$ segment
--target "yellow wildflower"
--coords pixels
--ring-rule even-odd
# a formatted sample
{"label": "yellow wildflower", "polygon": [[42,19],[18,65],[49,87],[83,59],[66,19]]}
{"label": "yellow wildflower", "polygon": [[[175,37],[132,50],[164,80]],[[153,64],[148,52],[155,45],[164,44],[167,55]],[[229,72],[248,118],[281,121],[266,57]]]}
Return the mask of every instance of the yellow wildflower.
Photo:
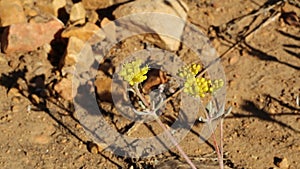
{"label": "yellow wildflower", "polygon": [[147,66],[140,68],[142,62],[141,60],[137,60],[135,61],[134,61],[127,63],[123,65],[121,70],[119,73],[119,75],[123,77],[123,79],[129,83],[129,84],[133,86],[134,85],[142,82],[147,79],[147,77],[146,75],[149,69],[149,67]]}
{"label": "yellow wildflower", "polygon": [[184,92],[185,92],[193,96],[196,96],[205,97],[206,92],[207,93],[212,93],[223,86],[224,84],[223,79],[217,80],[212,81],[203,77],[199,78],[194,77],[200,72],[201,68],[201,66],[197,64],[193,64],[190,66],[184,67],[179,71],[178,75],[181,77],[185,78],[184,88]]}

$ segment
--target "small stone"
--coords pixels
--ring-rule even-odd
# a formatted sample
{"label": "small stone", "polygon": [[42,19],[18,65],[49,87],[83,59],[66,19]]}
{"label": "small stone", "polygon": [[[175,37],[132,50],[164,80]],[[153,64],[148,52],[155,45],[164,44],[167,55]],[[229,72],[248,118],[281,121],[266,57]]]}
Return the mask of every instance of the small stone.
{"label": "small stone", "polygon": [[274,164],[281,169],[288,169],[289,168],[289,164],[287,158],[284,158],[274,157]]}
{"label": "small stone", "polygon": [[93,154],[98,154],[98,145],[92,142],[88,142],[88,146],[87,144],[88,148],[88,150]]}
{"label": "small stone", "polygon": [[45,52],[49,54],[50,53],[52,49],[51,45],[47,43],[48,44],[44,44],[42,47]]}
{"label": "small stone", "polygon": [[70,23],[79,24],[84,24],[85,22],[86,12],[82,3],[80,2],[75,4],[74,4],[71,9],[70,15],[70,19],[68,19],[72,22]]}
{"label": "small stone", "polygon": [[66,0],[50,0],[50,2],[48,1],[37,1],[37,5],[41,11],[49,13],[57,17],[58,15],[59,9],[65,7],[67,3],[66,4]]}
{"label": "small stone", "polygon": [[64,56],[62,65],[67,66],[73,65],[77,63],[78,61],[78,56],[83,47],[84,47],[85,43],[85,42],[80,39],[76,37],[73,36],[69,38],[68,45],[66,49],[65,56]]}
{"label": "small stone", "polygon": [[65,78],[63,78],[63,79],[56,84],[55,83],[54,89],[63,99],[67,100],[71,100],[73,99],[72,86],[72,80]]}
{"label": "small stone", "polygon": [[110,39],[111,41],[115,41],[116,39],[116,27],[115,23],[111,21],[107,18],[105,18],[107,17],[103,18],[100,24],[102,29],[103,29],[103,33],[104,32],[106,37]]}
{"label": "small stone", "polygon": [[87,11],[86,16],[87,14],[88,22],[93,23],[95,24],[99,19],[99,17],[96,11],[94,10],[89,10],[91,11]]}
{"label": "small stone", "polygon": [[78,129],[82,129],[82,126],[79,124],[75,124],[75,128]]}
{"label": "small stone", "polygon": [[82,0],[82,2],[85,8],[88,9],[96,10],[97,9],[107,8],[107,7],[121,3],[128,1],[129,0],[111,0],[107,1],[99,0]]}
{"label": "small stone", "polygon": [[18,52],[25,52],[32,51],[41,46],[47,43],[49,43],[54,39],[56,34],[59,30],[63,28],[64,24],[57,19],[53,19],[45,23],[30,23],[18,24],[14,24],[4,30],[2,37],[2,49],[5,53]]}
{"label": "small stone", "polygon": [[236,54],[234,55],[231,57],[230,56],[229,63],[231,65],[232,65],[236,64],[239,60],[239,55]]}
{"label": "small stone", "polygon": [[40,103],[40,99],[36,94],[32,94],[31,97],[32,102],[35,104],[39,104]]}
{"label": "small stone", "polygon": [[21,98],[17,96],[16,96],[12,98],[12,103],[15,104],[19,104],[21,100]]}
{"label": "small stone", "polygon": [[98,42],[104,39],[105,37],[104,33],[101,30],[97,25],[87,22],[84,26],[80,27],[72,26],[63,31],[61,35],[64,38],[69,38],[72,36],[74,36],[84,41],[86,41],[90,39],[93,35],[96,35],[95,40],[97,42]]}
{"label": "small stone", "polygon": [[8,94],[7,93],[8,97],[12,97],[10,98],[14,97],[18,97],[21,96],[20,91],[16,88],[12,87],[14,88],[9,89]]}
{"label": "small stone", "polygon": [[1,0],[0,3],[0,27],[3,27],[8,26],[12,24],[22,23],[26,23],[27,21],[27,19],[25,15],[21,1],[17,0]]}

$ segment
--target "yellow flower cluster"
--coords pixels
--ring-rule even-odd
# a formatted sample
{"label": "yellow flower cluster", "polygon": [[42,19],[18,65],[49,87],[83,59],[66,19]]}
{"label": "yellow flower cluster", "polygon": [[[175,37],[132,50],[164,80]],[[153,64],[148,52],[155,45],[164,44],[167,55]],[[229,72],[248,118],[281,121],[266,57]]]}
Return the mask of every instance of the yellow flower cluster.
{"label": "yellow flower cluster", "polygon": [[183,67],[181,71],[179,72],[179,76],[182,77],[186,77],[192,74],[194,76],[196,76],[199,72],[201,69],[201,65],[197,64],[192,64],[191,66],[187,66]]}
{"label": "yellow flower cluster", "polygon": [[121,70],[119,73],[119,75],[123,77],[123,79],[129,83],[129,84],[133,86],[134,85],[142,82],[147,79],[147,77],[146,75],[149,69],[149,67],[147,66],[140,68],[142,63],[142,61],[141,60],[138,60],[134,61],[127,63],[123,65]]}
{"label": "yellow flower cluster", "polygon": [[184,92],[185,92],[193,96],[196,96],[205,97],[206,92],[207,93],[212,93],[223,86],[224,84],[223,80],[221,79],[212,81],[203,77],[199,78],[194,77],[199,73],[200,69],[201,71],[201,66],[197,64],[192,64],[191,66],[183,67],[182,70],[179,71],[179,76],[183,78],[185,78],[184,88]]}

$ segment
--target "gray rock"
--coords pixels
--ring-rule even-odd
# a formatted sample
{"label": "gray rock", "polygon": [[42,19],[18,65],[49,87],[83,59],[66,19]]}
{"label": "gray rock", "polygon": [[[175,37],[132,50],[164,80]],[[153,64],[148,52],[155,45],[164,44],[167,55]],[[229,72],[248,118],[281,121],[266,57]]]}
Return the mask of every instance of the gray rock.
{"label": "gray rock", "polygon": [[134,31],[147,32],[152,33],[156,33],[157,35],[152,34],[146,37],[147,40],[163,48],[174,51],[178,49],[180,44],[179,40],[182,34],[184,28],[188,10],[187,5],[183,2],[179,0],[167,0],[169,1],[161,0],[138,0],[123,5],[117,8],[112,14],[118,19],[127,16],[130,18],[125,22],[122,22],[129,30]]}

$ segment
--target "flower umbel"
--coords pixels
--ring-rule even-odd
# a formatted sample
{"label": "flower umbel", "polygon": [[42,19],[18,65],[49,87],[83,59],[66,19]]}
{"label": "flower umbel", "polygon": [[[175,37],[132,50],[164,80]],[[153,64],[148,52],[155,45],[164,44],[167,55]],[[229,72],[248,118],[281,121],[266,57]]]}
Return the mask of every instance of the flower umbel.
{"label": "flower umbel", "polygon": [[120,70],[119,75],[123,77],[123,79],[129,83],[132,86],[136,84],[140,83],[147,79],[147,77],[146,75],[149,69],[149,68],[147,65],[141,68],[141,65],[142,61],[140,60],[135,60],[137,61],[128,62],[130,63],[125,63],[122,67],[121,72]]}
{"label": "flower umbel", "polygon": [[194,77],[200,72],[201,68],[201,66],[197,64],[193,64],[190,66],[183,67],[183,69],[179,71],[179,76],[185,78],[184,87],[184,92],[185,92],[193,96],[196,96],[205,97],[206,92],[207,93],[212,93],[216,91],[217,89],[221,88],[224,84],[223,80],[221,79],[212,81],[203,77],[199,78]]}

